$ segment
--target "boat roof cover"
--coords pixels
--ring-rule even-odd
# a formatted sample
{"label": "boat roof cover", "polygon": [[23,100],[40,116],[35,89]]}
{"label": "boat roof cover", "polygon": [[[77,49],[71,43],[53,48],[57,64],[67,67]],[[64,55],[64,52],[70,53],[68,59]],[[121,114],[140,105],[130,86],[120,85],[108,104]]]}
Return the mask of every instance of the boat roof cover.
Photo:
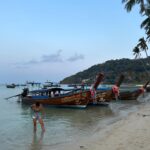
{"label": "boat roof cover", "polygon": [[51,92],[55,91],[53,92],[58,91],[75,91],[82,90],[80,88],[74,89],[65,89],[57,87],[53,87],[55,88],[49,88],[45,89],[47,88],[43,89],[45,88],[41,89],[30,91],[30,93],[41,93],[48,92],[53,91]]}

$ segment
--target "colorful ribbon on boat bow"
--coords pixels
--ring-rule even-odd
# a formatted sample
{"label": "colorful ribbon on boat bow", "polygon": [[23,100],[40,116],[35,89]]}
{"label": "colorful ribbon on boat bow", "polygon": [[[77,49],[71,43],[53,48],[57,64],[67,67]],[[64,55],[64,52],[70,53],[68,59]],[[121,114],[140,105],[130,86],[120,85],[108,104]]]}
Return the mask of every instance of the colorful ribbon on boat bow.
{"label": "colorful ribbon on boat bow", "polygon": [[118,86],[114,85],[112,88],[113,93],[115,96],[115,98],[118,98],[119,94],[119,90]]}
{"label": "colorful ribbon on boat bow", "polygon": [[145,92],[145,90],[142,86],[140,89],[139,87],[139,91],[141,94]]}
{"label": "colorful ribbon on boat bow", "polygon": [[91,90],[90,88],[91,96],[91,97],[95,99],[96,97],[96,90],[92,88]]}

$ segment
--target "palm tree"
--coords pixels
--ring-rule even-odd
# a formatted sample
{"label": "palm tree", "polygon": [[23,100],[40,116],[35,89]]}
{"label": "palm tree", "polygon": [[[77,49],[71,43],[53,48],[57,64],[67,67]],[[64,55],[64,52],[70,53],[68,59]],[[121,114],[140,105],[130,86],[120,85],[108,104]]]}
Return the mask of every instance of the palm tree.
{"label": "palm tree", "polygon": [[144,28],[147,36],[147,38],[150,42],[150,0],[122,0],[122,3],[125,3],[125,10],[126,8],[127,12],[130,12],[132,9],[136,4],[140,5],[140,14],[148,17],[141,23],[141,28]]}
{"label": "palm tree", "polygon": [[[145,13],[145,9],[147,9],[144,7],[148,5],[144,3],[146,2],[143,0],[122,0],[122,3],[125,3],[125,10],[126,8],[127,12],[130,12],[135,5],[138,4],[140,5],[140,14],[141,14]],[[147,1],[147,3],[148,3],[148,2]]]}
{"label": "palm tree", "polygon": [[141,23],[141,28],[144,28],[145,30],[145,32],[147,36],[147,40],[150,41],[150,0],[147,0],[147,4],[145,6],[145,15],[147,16],[145,20]]}
{"label": "palm tree", "polygon": [[[127,12],[130,12],[135,5],[140,5],[140,14],[147,16],[145,20],[141,23],[141,28],[144,28],[147,36],[146,38],[149,42],[150,40],[150,0],[122,0],[122,3],[125,3],[125,10],[126,8]],[[144,38],[139,39],[139,42],[137,46],[141,51],[145,51],[147,58],[148,56],[147,52],[148,48],[148,47]]]}
{"label": "palm tree", "polygon": [[138,42],[137,46],[140,50],[145,52],[147,58],[148,56],[147,52],[148,48],[148,47],[144,38],[140,38],[139,40],[139,44]]}
{"label": "palm tree", "polygon": [[141,53],[139,52],[141,52],[138,46],[136,46],[133,50],[133,55],[135,55],[135,59],[139,59],[142,64],[144,69],[145,69],[146,74],[149,76],[149,73],[147,69],[145,64],[141,58],[140,60]]}
{"label": "palm tree", "polygon": [[150,17],[147,17],[141,24],[141,28],[144,28],[147,36],[147,40],[149,40],[150,42]]}
{"label": "palm tree", "polygon": [[136,46],[133,50],[133,55],[135,55],[135,59],[140,57],[141,53],[140,55],[140,50],[138,46]]}

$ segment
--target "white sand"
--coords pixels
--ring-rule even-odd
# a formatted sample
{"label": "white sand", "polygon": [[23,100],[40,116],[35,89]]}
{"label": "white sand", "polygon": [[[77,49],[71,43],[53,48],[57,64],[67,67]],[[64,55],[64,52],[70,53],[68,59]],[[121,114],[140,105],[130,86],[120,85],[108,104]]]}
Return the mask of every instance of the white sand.
{"label": "white sand", "polygon": [[79,139],[73,143],[67,143],[59,145],[52,146],[50,149],[57,150],[150,150],[150,104],[145,104],[147,105],[141,105],[138,111],[131,113],[126,117],[121,120],[117,121],[117,122],[110,125],[109,125],[103,129],[97,129],[95,133],[89,137],[87,137],[84,139]]}

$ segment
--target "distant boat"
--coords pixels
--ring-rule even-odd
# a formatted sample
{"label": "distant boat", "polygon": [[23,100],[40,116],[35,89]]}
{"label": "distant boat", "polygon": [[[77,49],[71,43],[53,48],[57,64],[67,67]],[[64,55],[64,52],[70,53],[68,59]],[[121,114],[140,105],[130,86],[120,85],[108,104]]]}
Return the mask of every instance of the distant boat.
{"label": "distant boat", "polygon": [[29,85],[33,86],[36,85],[36,86],[40,86],[41,83],[37,82],[33,82],[35,81],[31,82],[27,81],[26,84]]}
{"label": "distant boat", "polygon": [[17,86],[13,83],[5,86],[8,88],[15,88]]}
{"label": "distant boat", "polygon": [[18,86],[27,86],[27,84],[21,84]]}
{"label": "distant boat", "polygon": [[68,84],[68,87],[73,87],[75,88],[79,85],[75,84]]}
{"label": "distant boat", "polygon": [[60,84],[48,81],[47,82],[46,81],[44,85],[43,83],[43,88],[58,87],[60,87]]}

